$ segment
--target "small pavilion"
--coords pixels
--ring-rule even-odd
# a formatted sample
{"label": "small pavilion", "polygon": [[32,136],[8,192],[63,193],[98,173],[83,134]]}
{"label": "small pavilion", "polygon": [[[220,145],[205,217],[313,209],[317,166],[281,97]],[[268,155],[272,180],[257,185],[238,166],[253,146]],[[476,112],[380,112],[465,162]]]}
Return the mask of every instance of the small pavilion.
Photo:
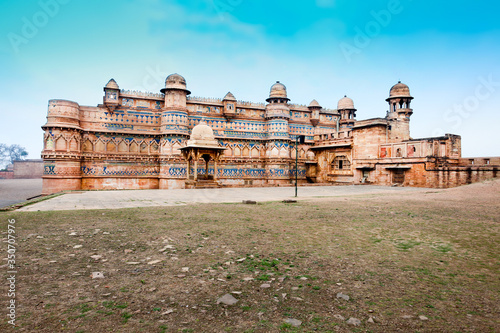
{"label": "small pavilion", "polygon": [[[187,173],[186,188],[219,187],[219,185],[217,181],[218,169],[220,158],[226,148],[220,147],[214,135],[212,128],[209,126],[203,120],[192,129],[191,135],[185,147],[180,148],[181,152],[187,163]],[[198,174],[198,165],[201,158],[205,163],[205,174]],[[213,161],[214,169],[214,174],[209,176],[210,161]],[[192,175],[191,173],[191,167],[195,167]]]}

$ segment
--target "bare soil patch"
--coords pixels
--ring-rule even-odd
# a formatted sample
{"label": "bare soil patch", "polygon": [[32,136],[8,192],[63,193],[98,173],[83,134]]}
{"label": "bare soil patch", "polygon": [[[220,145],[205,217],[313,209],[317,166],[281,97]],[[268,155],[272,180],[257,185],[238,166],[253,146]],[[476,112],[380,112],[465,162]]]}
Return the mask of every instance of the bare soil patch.
{"label": "bare soil patch", "polygon": [[[400,195],[371,195],[343,198],[322,198],[294,203],[268,202],[255,205],[235,204],[198,204],[185,206],[108,210],[0,213],[0,226],[5,241],[8,219],[16,219],[17,248],[17,331],[32,332],[381,332],[500,332],[500,232],[500,180],[458,188]],[[230,294],[239,301],[233,305],[217,304],[217,300],[226,294]],[[3,284],[0,297],[2,304],[7,304],[7,285]],[[4,305],[0,330],[9,329]],[[350,317],[360,319],[360,326],[350,325]],[[92,272],[101,272],[105,278],[91,278]],[[4,264],[2,274],[5,282],[7,268]]]}

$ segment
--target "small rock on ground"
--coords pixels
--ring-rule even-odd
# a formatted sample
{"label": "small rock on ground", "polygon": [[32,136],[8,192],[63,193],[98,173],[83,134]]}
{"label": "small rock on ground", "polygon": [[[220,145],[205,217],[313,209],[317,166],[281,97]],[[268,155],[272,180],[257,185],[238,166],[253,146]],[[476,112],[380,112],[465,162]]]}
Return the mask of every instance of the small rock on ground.
{"label": "small rock on ground", "polygon": [[218,299],[217,299],[216,303],[218,304],[222,303],[226,305],[233,305],[237,303],[239,301],[230,294],[226,294]]}
{"label": "small rock on ground", "polygon": [[104,278],[104,276],[102,272],[92,272],[91,277],[93,279],[100,278]]}
{"label": "small rock on ground", "polygon": [[147,263],[150,265],[154,265],[159,263],[163,260],[154,260]]}
{"label": "small rock on ground", "polygon": [[348,321],[347,319],[347,324],[349,324],[355,326],[359,326],[361,325],[361,321],[359,319],[352,317],[351,318],[350,317]]}
{"label": "small rock on ground", "polygon": [[341,293],[337,293],[336,297],[339,298],[341,298],[347,301],[349,301],[350,297],[348,295]]}
{"label": "small rock on ground", "polygon": [[272,286],[269,284],[263,284],[259,287],[263,289],[269,288]]}
{"label": "small rock on ground", "polygon": [[427,321],[428,319],[429,318],[423,315],[421,315],[420,314],[419,319],[423,321]]}
{"label": "small rock on ground", "polygon": [[299,327],[302,323],[302,321],[296,319],[290,318],[286,318],[288,319],[283,320],[287,323],[295,327]]}
{"label": "small rock on ground", "polygon": [[257,202],[253,200],[243,200],[242,203],[245,204],[256,204]]}

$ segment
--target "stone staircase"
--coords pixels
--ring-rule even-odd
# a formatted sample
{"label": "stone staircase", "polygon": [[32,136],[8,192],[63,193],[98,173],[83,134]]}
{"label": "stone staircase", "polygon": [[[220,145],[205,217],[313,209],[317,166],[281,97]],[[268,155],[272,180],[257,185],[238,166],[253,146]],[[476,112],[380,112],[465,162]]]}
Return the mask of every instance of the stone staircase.
{"label": "stone staircase", "polygon": [[221,184],[213,179],[213,176],[209,176],[207,177],[203,175],[201,175],[196,181],[193,179],[186,180],[186,188],[191,189],[203,189],[218,188],[223,187]]}
{"label": "stone staircase", "polygon": [[197,189],[220,188],[221,187],[222,187],[219,183],[213,180],[199,180],[194,183],[194,188]]}

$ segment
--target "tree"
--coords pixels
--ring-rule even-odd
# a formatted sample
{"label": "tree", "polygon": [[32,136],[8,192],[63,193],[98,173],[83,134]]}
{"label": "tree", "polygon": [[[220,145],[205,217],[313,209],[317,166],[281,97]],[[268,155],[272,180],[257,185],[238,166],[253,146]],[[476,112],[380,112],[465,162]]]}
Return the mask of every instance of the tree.
{"label": "tree", "polygon": [[5,167],[10,164],[17,160],[24,160],[28,154],[25,148],[15,144],[10,146],[6,144],[0,143],[0,165],[4,167]]}

